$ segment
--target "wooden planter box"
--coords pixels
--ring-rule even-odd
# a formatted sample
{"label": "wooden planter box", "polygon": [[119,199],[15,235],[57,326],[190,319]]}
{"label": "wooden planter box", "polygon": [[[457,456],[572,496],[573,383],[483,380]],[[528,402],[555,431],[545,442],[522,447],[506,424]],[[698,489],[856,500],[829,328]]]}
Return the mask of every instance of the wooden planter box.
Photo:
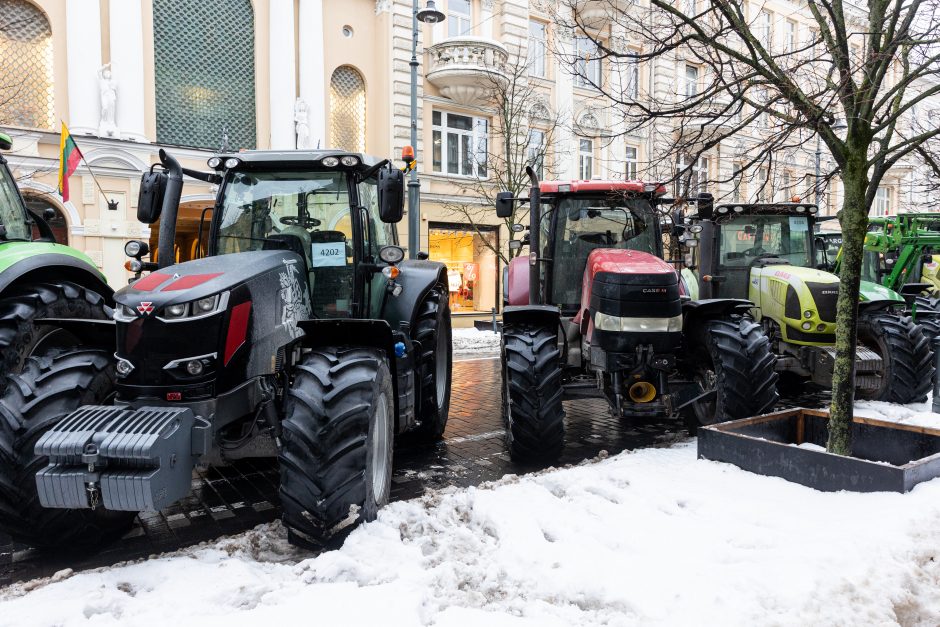
{"label": "wooden planter box", "polygon": [[701,428],[698,433],[698,458],[727,462],[754,473],[778,477],[823,491],[875,492],[879,491],[908,492],[916,484],[940,476],[940,430],[859,417],[853,420],[853,457],[847,457],[797,446],[806,443],[825,447],[828,436],[828,411],[797,408]]}

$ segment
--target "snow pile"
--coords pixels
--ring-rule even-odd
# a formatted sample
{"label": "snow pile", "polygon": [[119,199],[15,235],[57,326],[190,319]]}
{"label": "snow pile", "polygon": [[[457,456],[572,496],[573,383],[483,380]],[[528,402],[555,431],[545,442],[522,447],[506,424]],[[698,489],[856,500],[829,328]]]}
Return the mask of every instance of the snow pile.
{"label": "snow pile", "polygon": [[588,625],[676,625],[939,624],[940,615],[940,480],[921,484],[908,494],[822,493],[778,479],[750,474],[728,465],[697,460],[694,442],[670,448],[648,449],[573,468],[519,478],[510,475],[496,485],[432,493],[422,499],[394,503],[382,511],[378,521],[355,530],[341,549],[303,561],[287,546],[279,524],[266,525],[229,540],[132,565],[75,575],[25,592],[21,584],[0,592],[0,624],[5,625],[259,625],[410,625],[510,627]]}
{"label": "snow pile", "polygon": [[463,354],[488,353],[498,353],[500,349],[500,334],[489,331],[481,331],[475,328],[459,328],[452,331],[452,343],[454,352]]}
{"label": "snow pile", "polygon": [[855,401],[855,416],[874,418],[881,420],[937,429],[940,429],[940,414],[932,413],[932,397],[928,396],[927,402],[921,403],[914,403],[903,405],[877,401]]}

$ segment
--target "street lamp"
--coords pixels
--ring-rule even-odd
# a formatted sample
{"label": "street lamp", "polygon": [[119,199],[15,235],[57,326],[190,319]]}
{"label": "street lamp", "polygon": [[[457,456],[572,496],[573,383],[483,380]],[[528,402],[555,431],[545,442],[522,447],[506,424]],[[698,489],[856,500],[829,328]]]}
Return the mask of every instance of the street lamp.
{"label": "street lamp", "polygon": [[[418,34],[418,22],[431,24],[442,22],[446,16],[436,8],[434,0],[428,0],[425,9],[420,9],[418,0],[413,0],[413,27],[411,69],[411,144],[415,151],[415,161],[417,157],[418,140],[417,135],[417,73],[418,63],[417,56]],[[416,259],[419,247],[420,220],[419,209],[419,201],[420,183],[417,176],[417,167],[411,169],[408,185],[408,202],[409,220],[408,251],[410,259]]]}
{"label": "street lamp", "polygon": [[[821,141],[819,132],[817,130],[817,136],[815,158],[815,177],[814,181],[815,201],[816,206],[821,208],[822,194],[822,190],[820,185],[821,167]],[[833,130],[843,130],[848,127],[844,122],[836,121],[830,128]]]}

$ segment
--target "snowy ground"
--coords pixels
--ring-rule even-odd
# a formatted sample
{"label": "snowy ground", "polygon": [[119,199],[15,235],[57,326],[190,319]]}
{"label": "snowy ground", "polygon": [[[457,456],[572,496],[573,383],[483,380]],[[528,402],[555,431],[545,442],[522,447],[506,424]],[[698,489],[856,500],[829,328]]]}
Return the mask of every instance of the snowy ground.
{"label": "snowy ground", "polygon": [[874,418],[887,421],[940,429],[940,414],[932,413],[932,397],[928,396],[927,402],[921,403],[913,403],[906,405],[899,405],[890,403],[874,401],[859,401],[855,403],[856,415]]}
{"label": "snowy ground", "polygon": [[452,330],[452,343],[454,353],[458,355],[487,354],[497,354],[500,349],[500,334],[489,331],[481,331],[474,328],[458,328]]}
{"label": "snowy ground", "polygon": [[[138,563],[15,585],[0,592],[0,625],[201,625],[331,625],[539,627],[578,625],[940,625],[940,480],[921,484],[908,494],[822,493],[778,479],[753,475],[729,465],[696,459],[694,441],[669,448],[654,448],[525,477],[508,476],[496,484],[467,489],[451,489],[385,507],[377,521],[355,530],[341,549],[310,558],[288,547],[279,524],[268,524],[236,537]],[[872,403],[859,408],[866,414],[921,415],[920,407],[901,408]]]}

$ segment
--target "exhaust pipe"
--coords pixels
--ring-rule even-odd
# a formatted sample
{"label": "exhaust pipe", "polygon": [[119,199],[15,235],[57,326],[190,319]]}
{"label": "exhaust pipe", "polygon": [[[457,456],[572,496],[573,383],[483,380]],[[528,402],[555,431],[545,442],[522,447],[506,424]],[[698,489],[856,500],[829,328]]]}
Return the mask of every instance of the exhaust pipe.
{"label": "exhaust pipe", "polygon": [[164,150],[160,148],[159,155],[161,163],[167,170],[167,179],[161,212],[159,234],[157,265],[161,268],[175,264],[175,253],[174,255],[176,227],[183,182],[183,170],[178,161]]}
{"label": "exhaust pipe", "polygon": [[540,189],[538,176],[532,166],[527,166],[526,171],[531,183],[529,202],[530,223],[529,236],[530,259],[529,268],[529,304],[536,305],[542,304],[540,292],[540,278],[538,257],[540,252]]}

